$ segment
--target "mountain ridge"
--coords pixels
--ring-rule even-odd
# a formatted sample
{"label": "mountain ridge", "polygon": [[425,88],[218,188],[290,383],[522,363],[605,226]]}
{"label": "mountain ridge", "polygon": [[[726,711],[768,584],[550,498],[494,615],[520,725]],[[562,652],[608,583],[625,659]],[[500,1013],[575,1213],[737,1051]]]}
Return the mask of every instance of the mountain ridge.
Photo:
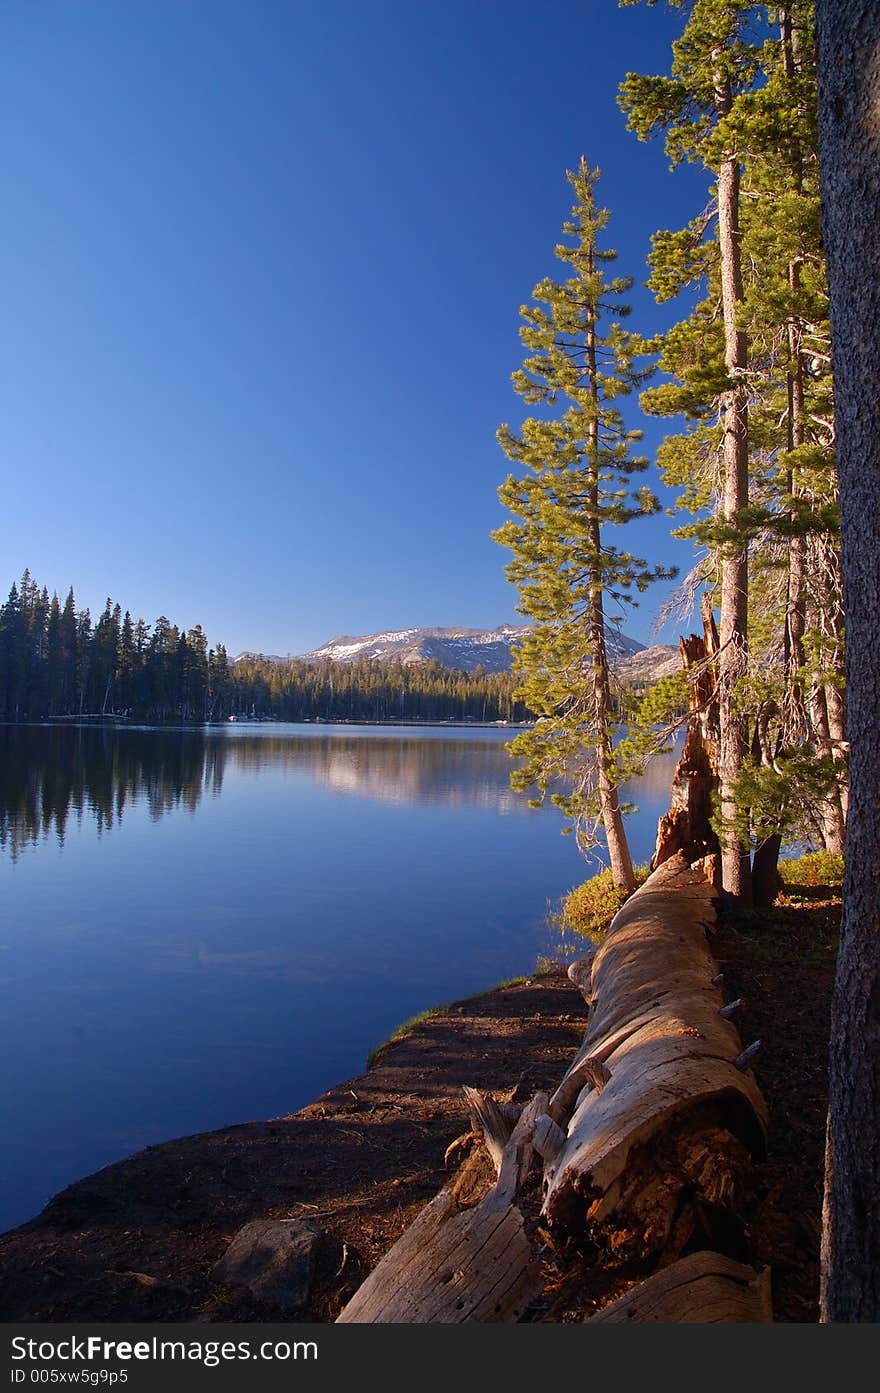
{"label": "mountain ridge", "polygon": [[[525,624],[502,624],[493,629],[470,628],[462,626],[431,626],[384,630],[367,635],[338,634],[307,653],[287,657],[241,653],[236,660],[259,657],[272,662],[298,661],[317,662],[325,661],[350,662],[360,659],[398,660],[405,664],[435,660],[445,668],[473,672],[478,666],[489,672],[507,671],[512,665],[512,645],[532,627]],[[647,646],[609,626],[607,630],[607,643],[612,666],[630,681],[654,680],[678,668],[679,662],[678,649],[668,645]]]}

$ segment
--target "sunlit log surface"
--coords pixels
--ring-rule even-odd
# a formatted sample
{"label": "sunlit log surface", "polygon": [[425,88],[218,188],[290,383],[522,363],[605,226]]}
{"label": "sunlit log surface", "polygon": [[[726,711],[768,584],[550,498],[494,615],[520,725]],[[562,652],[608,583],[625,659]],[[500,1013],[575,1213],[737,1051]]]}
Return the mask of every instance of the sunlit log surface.
{"label": "sunlit log surface", "polygon": [[543,1211],[552,1228],[590,1237],[624,1258],[677,1253],[697,1233],[711,1240],[713,1229],[728,1222],[741,1175],[763,1148],[766,1108],[751,1071],[738,1065],[743,1047],[734,1023],[723,1016],[717,969],[707,936],[716,926],[716,893],[703,875],[678,855],[665,862],[619,911],[594,959],[589,988],[591,1015],[584,1043],[550,1106],[551,1117],[566,1131],[565,1142],[545,1166]]}

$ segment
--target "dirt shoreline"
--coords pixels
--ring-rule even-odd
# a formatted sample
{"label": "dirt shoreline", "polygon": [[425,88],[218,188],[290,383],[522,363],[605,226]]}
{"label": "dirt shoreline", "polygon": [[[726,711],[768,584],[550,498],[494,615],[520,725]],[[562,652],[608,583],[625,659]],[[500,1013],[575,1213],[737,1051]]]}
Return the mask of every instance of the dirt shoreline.
{"label": "dirt shoreline", "polygon": [[[469,1127],[460,1087],[464,1082],[518,1102],[559,1082],[582,1038],[587,1013],[581,997],[558,969],[439,1010],[384,1047],[364,1074],[345,1081],[290,1117],[246,1123],[149,1147],[66,1188],[31,1222],[0,1236],[0,1319],[7,1321],[268,1321],[282,1317],[278,1309],[255,1301],[244,1288],[217,1285],[212,1270],[240,1226],[256,1218],[299,1218],[325,1234],[305,1321],[332,1321],[356,1287],[449,1175],[443,1160],[447,1147]],[[771,1265],[775,1320],[816,1320],[828,1016],[839,910],[818,896],[722,928],[714,944],[729,995],[747,998],[739,1023],[745,1043],[760,1035],[764,1046],[754,1069],[770,1106],[771,1124],[767,1161],[757,1167],[742,1209],[755,1263]],[[547,1249],[545,1293],[528,1318],[545,1321],[580,1321],[641,1275],[607,1264],[600,1253],[566,1254],[562,1263]]]}
{"label": "dirt shoreline", "polygon": [[306,1319],[331,1321],[360,1281],[445,1180],[444,1151],[468,1126],[461,1084],[522,1098],[558,1082],[582,1037],[586,1015],[583,1000],[560,971],[495,990],[436,1012],[382,1049],[366,1073],[339,1084],[290,1117],[242,1124],[159,1144],[103,1169],[59,1192],[36,1218],[0,1237],[0,1319],[7,1321],[235,1321],[279,1319],[278,1309],[258,1304],[243,1289],[216,1286],[210,1273],[236,1231],[252,1218],[302,1218],[322,1229],[328,1237]]}

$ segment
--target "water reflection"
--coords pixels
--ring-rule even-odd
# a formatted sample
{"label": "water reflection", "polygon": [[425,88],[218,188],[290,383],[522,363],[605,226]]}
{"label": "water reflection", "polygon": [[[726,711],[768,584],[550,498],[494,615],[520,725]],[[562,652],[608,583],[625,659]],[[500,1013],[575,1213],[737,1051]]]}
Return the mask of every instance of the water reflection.
{"label": "water reflection", "polygon": [[[395,804],[442,803],[449,806],[484,807],[507,813],[523,809],[523,800],[512,792],[509,785],[510,762],[502,741],[439,739],[425,741],[386,738],[375,742],[338,734],[327,738],[286,742],[269,742],[281,746],[274,759],[277,765],[279,755],[284,767],[306,767],[312,778],[335,792]],[[245,763],[259,753],[252,745],[244,750]]]}
{"label": "water reflection", "polygon": [[[556,812],[534,813],[509,788],[508,730],[264,726],[183,731],[93,727],[0,727],[0,1031],[0,1057],[4,1058],[4,1146],[0,1228],[29,1217],[63,1184],[145,1144],[246,1119],[286,1114],[362,1068],[366,1053],[401,1021],[441,1001],[451,1001],[533,968],[538,953],[547,953],[546,905],[590,874]],[[673,755],[656,762],[631,795],[643,811],[628,825],[634,859],[649,857],[658,813],[667,805]]]}
{"label": "water reflection", "polygon": [[153,820],[180,806],[194,813],[204,795],[218,795],[230,770],[253,775],[265,771],[305,775],[333,792],[394,804],[438,803],[491,808],[504,813],[524,812],[524,801],[509,788],[509,759],[504,748],[506,734],[457,736],[432,732],[434,739],[387,735],[370,738],[340,730],[289,728],[290,733],[245,735],[200,729],[170,731],[105,727],[0,727],[0,844],[16,859],[23,847],[53,834],[62,845],[69,818],[92,817],[99,834],[115,827],[131,804],[145,803]]}
{"label": "water reflection", "polygon": [[195,812],[204,791],[219,792],[223,776],[223,749],[197,732],[137,732],[100,728],[22,727],[6,726],[0,728],[0,842],[15,860],[24,846],[54,834],[62,845],[71,815],[80,823],[86,815],[93,817],[99,835],[119,823],[128,805],[143,802],[154,820],[180,805]]}

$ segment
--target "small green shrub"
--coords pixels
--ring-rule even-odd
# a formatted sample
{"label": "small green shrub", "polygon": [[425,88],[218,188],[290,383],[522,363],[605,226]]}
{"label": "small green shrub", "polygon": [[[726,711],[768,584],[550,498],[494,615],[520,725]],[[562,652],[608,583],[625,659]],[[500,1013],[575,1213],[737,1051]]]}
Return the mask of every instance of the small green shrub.
{"label": "small green shrub", "polygon": [[[627,891],[615,887],[611,870],[607,868],[586,882],[574,888],[563,900],[561,922],[563,933],[570,931],[589,938],[597,945],[602,942],[611,921],[628,897]],[[644,883],[650,873],[647,865],[634,868],[637,887]]]}
{"label": "small green shrub", "polygon": [[786,887],[802,886],[836,886],[842,884],[844,867],[843,857],[822,850],[805,854],[797,858],[781,859],[778,864],[779,873]]}

